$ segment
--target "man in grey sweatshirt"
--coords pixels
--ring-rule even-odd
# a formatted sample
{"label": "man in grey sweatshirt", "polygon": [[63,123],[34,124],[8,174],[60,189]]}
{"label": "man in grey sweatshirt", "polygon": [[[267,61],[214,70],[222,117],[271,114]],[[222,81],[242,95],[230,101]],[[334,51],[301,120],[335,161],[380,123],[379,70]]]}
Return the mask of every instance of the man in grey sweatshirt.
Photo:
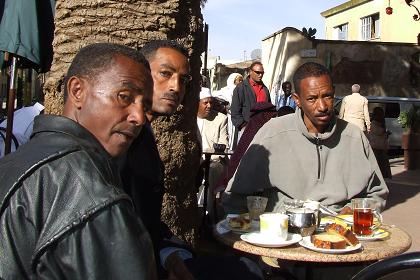
{"label": "man in grey sweatshirt", "polygon": [[370,197],[377,201],[380,210],[384,208],[388,191],[372,150],[367,139],[361,130],[354,125],[337,118],[334,113],[334,88],[330,74],[324,66],[312,62],[308,62],[299,67],[296,71],[293,79],[295,91],[294,96],[297,106],[295,114],[288,115],[270,120],[259,130],[242,159],[234,177],[230,180],[223,196],[223,205],[227,213],[236,213],[247,212],[246,203],[246,196],[261,191],[270,198],[266,211],[275,211],[285,200],[296,199],[304,200],[309,199],[318,201],[333,210],[340,211],[355,197]]}

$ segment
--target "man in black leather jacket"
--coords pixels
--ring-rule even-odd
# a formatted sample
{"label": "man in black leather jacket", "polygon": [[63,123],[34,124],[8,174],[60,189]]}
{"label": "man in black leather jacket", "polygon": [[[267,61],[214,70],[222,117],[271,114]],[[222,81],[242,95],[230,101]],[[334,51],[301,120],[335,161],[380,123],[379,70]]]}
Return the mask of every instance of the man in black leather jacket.
{"label": "man in black leather jacket", "polygon": [[65,80],[65,103],[63,116],[43,115],[36,118],[31,140],[16,151],[0,160],[0,279],[156,279],[153,249],[150,238],[142,222],[135,213],[131,200],[122,189],[120,177],[112,159],[126,151],[145,123],[145,111],[150,107],[152,86],[149,64],[140,53],[127,47],[113,44],[94,44],[81,49],[72,62]]}

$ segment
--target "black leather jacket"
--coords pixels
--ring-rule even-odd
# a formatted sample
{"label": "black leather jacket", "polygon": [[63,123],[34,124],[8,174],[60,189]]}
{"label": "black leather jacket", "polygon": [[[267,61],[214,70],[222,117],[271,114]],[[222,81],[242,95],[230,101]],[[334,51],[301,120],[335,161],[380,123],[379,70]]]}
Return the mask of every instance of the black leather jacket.
{"label": "black leather jacket", "polygon": [[175,243],[169,240],[174,236],[167,225],[161,221],[161,211],[164,192],[164,165],[161,160],[151,124],[147,123],[143,128],[139,136],[136,138],[128,151],[121,173],[124,185],[124,189],[131,197],[137,213],[141,218],[152,239],[156,257],[158,271],[161,278],[166,278],[166,273],[160,263],[159,253],[161,249],[168,247],[177,247],[186,249],[193,253],[190,248],[183,244]]}
{"label": "black leather jacket", "polygon": [[0,278],[7,279],[156,279],[153,251],[149,235],[134,211],[130,198],[122,190],[119,175],[109,155],[92,134],[72,120],[59,116],[44,115],[36,117],[31,141],[0,161]]}

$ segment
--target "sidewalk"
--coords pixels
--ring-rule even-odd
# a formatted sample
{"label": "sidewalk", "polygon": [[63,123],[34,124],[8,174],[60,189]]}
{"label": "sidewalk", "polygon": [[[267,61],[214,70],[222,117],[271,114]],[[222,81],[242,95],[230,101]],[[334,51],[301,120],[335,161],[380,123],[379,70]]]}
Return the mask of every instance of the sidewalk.
{"label": "sidewalk", "polygon": [[386,180],[390,193],[388,197],[386,208],[383,213],[384,222],[387,224],[395,225],[409,233],[412,238],[412,245],[408,252],[420,251],[420,170],[405,170],[404,165],[403,158],[398,158],[390,160],[393,179],[386,179]]}

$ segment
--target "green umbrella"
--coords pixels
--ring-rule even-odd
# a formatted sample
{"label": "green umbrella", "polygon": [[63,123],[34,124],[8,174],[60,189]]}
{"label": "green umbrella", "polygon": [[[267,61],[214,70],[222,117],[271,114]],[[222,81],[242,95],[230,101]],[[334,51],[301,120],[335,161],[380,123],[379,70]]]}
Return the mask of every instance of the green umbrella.
{"label": "green umbrella", "polygon": [[7,52],[21,57],[21,65],[33,68],[39,72],[44,72],[48,71],[52,61],[52,43],[54,28],[54,22],[55,0],[5,0],[3,8],[0,15],[0,51]]}
{"label": "green umbrella", "polygon": [[49,70],[52,60],[52,43],[54,28],[54,20],[55,0],[4,0],[0,5],[0,64],[4,64],[4,53],[8,53],[10,58],[7,63],[11,63],[11,74],[10,87],[8,96],[6,138],[5,145],[5,154],[10,153],[12,135],[14,104],[16,89],[15,82],[17,62],[19,60],[19,66],[33,68],[39,72],[45,72]]}

